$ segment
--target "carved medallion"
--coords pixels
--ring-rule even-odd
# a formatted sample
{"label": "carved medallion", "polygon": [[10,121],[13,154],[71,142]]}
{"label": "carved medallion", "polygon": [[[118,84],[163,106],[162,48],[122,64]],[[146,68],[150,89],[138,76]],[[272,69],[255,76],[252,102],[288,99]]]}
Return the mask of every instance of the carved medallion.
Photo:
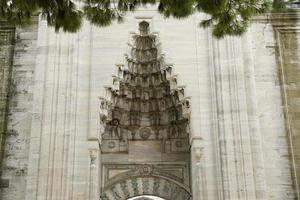
{"label": "carved medallion", "polygon": [[176,145],[177,148],[179,148],[183,147],[183,145],[182,141],[176,141],[175,145]]}
{"label": "carved medallion", "polygon": [[114,141],[110,141],[108,144],[108,147],[111,149],[115,148],[116,145]]}
{"label": "carved medallion", "polygon": [[149,128],[144,128],[140,129],[140,130],[139,134],[142,139],[148,139],[151,135],[151,129]]}
{"label": "carved medallion", "polygon": [[148,165],[144,165],[139,168],[139,172],[141,176],[148,176],[152,173],[153,169],[152,166]]}

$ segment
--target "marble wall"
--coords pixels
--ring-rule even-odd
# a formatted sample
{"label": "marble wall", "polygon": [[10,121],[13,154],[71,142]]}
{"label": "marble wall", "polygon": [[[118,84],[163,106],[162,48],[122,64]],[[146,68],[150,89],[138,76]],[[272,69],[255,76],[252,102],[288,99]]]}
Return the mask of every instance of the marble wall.
{"label": "marble wall", "polygon": [[278,69],[279,81],[281,89],[282,106],[284,110],[286,136],[289,142],[289,149],[281,150],[279,151],[286,155],[289,156],[292,167],[292,174],[294,187],[297,192],[297,198],[300,198],[299,194],[300,168],[300,102],[299,104],[300,96],[300,39],[299,35],[300,31],[299,14],[298,12],[291,12],[288,16],[293,19],[287,22],[284,22],[277,19],[283,16],[277,15],[272,16],[273,22],[274,33],[276,41],[276,57]]}
{"label": "marble wall", "polygon": [[[0,22],[0,87],[1,85],[0,92],[0,176],[2,173],[2,162],[3,158],[5,141],[7,125],[7,107],[9,95],[9,87],[11,79],[12,64],[13,54],[13,49],[14,35],[15,31],[13,27],[9,25],[4,22]],[[7,185],[8,184],[4,182],[6,181],[1,181],[1,184]]]}
{"label": "marble wall", "polygon": [[[33,98],[33,93],[36,62],[35,61],[37,49],[37,18],[35,18],[31,26],[24,28],[16,28],[12,33],[11,37],[14,42],[14,46],[13,59],[11,71],[11,80],[8,89],[7,97],[9,98],[6,129],[5,136],[5,141],[3,159],[2,173],[1,180],[3,184],[0,189],[0,199],[23,199],[25,195],[27,175],[29,159],[29,140],[31,133],[32,110]],[[1,35],[1,39],[6,38]],[[6,85],[1,83],[1,87]],[[8,54],[5,58],[9,58]],[[1,62],[0,66],[3,66]],[[1,53],[3,52],[1,48]]]}
{"label": "marble wall", "polygon": [[[19,152],[28,155],[21,159],[16,150],[7,148],[6,153],[26,172],[21,177],[9,170],[5,170],[1,178],[9,180],[9,187],[1,190],[1,199],[32,200],[98,199],[102,177],[100,166],[101,157],[98,140],[102,131],[99,125],[99,96],[104,96],[104,86],[111,85],[111,75],[116,73],[115,63],[125,63],[123,54],[129,51],[127,44],[131,31],[137,31],[139,21],[146,18],[151,21],[150,26],[152,30],[158,32],[167,63],[174,63],[174,72],[178,74],[178,85],[185,85],[185,95],[191,97],[190,135],[191,153],[191,188],[194,200],[247,199],[252,200],[256,199],[285,200],[297,198],[296,187],[298,159],[297,155],[298,114],[297,97],[298,85],[297,78],[299,58],[297,51],[299,47],[299,39],[296,25],[299,20],[299,14],[268,15],[255,18],[247,33],[240,37],[227,37],[221,40],[213,39],[210,29],[202,29],[198,27],[199,21],[206,17],[199,13],[182,20],[166,19],[158,14],[152,6],[127,15],[124,22],[103,28],[96,27],[85,22],[79,32],[74,34],[61,32],[57,33],[40,18],[37,27],[31,27],[31,43],[27,47],[32,49],[15,55],[16,71],[15,80],[19,80],[17,70],[23,68],[23,81],[16,82],[17,88],[23,87],[30,92],[14,96],[10,107],[13,111],[15,104],[22,105],[24,113],[28,113],[23,121],[17,116],[18,112],[12,112],[11,126],[16,124],[21,131],[17,137],[25,140]],[[277,27],[274,23],[281,21],[281,30],[294,24],[291,33],[278,36]],[[288,74],[282,83],[282,66],[288,66],[283,71]],[[14,142],[8,136],[7,146]],[[33,84],[26,85],[28,80],[32,80]],[[28,98],[25,106],[23,97]],[[286,112],[291,106],[293,112]],[[26,38],[29,34],[22,34]]]}

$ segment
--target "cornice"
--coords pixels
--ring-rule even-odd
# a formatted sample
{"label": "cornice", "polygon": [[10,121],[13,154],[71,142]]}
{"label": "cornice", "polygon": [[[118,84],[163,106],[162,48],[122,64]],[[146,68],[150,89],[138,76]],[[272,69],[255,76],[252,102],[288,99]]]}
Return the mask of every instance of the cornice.
{"label": "cornice", "polygon": [[5,30],[11,29],[15,29],[15,26],[10,24],[6,21],[2,20],[0,20],[0,30],[6,29]]}
{"label": "cornice", "polygon": [[300,9],[291,9],[286,12],[282,13],[271,13],[271,12],[260,15],[253,17],[251,21],[255,23],[271,23],[275,26],[299,26],[300,24]]}

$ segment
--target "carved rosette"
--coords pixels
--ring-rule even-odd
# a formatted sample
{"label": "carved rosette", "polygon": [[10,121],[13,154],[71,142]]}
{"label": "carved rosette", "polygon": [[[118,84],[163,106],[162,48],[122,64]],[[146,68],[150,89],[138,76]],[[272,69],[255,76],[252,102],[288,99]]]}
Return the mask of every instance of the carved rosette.
{"label": "carved rosette", "polygon": [[189,98],[184,97],[184,86],[177,86],[177,77],[173,73],[172,65],[164,62],[164,57],[160,52],[158,38],[156,34],[149,33],[149,24],[144,21],[140,23],[139,34],[134,34],[132,38],[130,54],[125,56],[127,61],[126,64],[117,64],[117,73],[113,77],[112,86],[106,88],[106,96],[100,99],[100,122],[103,131],[101,148],[103,153],[107,153],[128,152],[128,140],[163,140],[164,148],[164,152],[187,152],[189,149],[188,135],[189,103]]}

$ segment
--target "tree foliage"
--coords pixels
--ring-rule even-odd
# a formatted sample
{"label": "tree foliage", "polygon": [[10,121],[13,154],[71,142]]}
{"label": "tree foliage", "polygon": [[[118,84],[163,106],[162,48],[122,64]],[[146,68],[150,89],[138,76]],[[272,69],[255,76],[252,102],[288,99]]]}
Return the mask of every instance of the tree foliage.
{"label": "tree foliage", "polygon": [[107,26],[116,20],[121,22],[126,13],[134,11],[138,7],[148,4],[156,4],[159,12],[165,17],[184,18],[189,16],[195,12],[202,12],[207,14],[208,18],[200,22],[200,26],[205,28],[211,26],[215,37],[221,38],[227,35],[241,35],[246,29],[251,17],[261,13],[272,7],[277,11],[283,11],[290,0],[203,0],[114,0],[82,0],[83,5],[77,6],[74,0],[0,0],[0,20],[5,20],[15,25],[28,25],[32,16],[39,12],[47,19],[49,25],[55,27],[55,31],[63,30],[69,32],[76,32],[80,27],[84,17],[97,26]]}

